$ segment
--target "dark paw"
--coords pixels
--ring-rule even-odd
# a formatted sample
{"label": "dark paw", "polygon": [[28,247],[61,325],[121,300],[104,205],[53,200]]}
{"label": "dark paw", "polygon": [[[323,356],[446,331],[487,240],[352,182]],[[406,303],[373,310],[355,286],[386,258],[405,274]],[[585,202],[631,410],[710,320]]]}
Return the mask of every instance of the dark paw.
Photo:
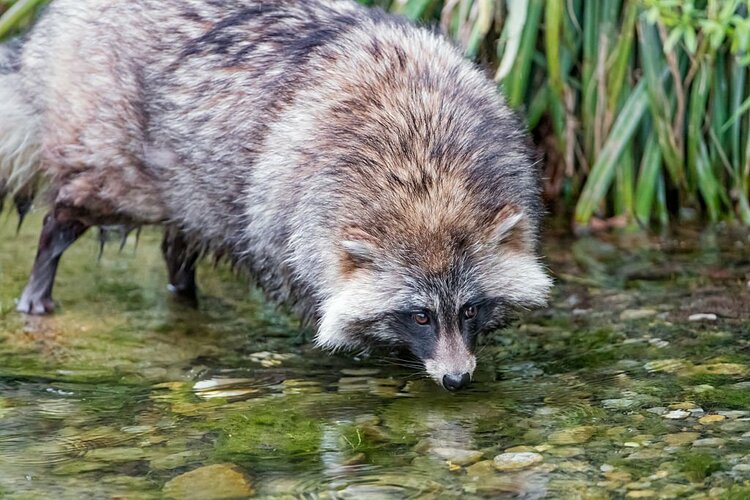
{"label": "dark paw", "polygon": [[198,309],[198,304],[197,291],[194,287],[182,288],[168,283],[167,288],[176,301],[191,308]]}
{"label": "dark paw", "polygon": [[47,298],[31,297],[24,293],[21,298],[17,299],[16,304],[16,309],[19,313],[34,315],[45,315],[53,313],[55,309],[55,304],[51,298]]}

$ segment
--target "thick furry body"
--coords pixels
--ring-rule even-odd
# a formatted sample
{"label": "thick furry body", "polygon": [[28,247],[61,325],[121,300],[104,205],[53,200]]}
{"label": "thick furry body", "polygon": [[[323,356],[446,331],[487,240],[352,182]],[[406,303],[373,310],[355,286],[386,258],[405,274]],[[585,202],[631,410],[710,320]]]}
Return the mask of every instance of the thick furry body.
{"label": "thick furry body", "polygon": [[491,309],[485,327],[497,326],[510,308],[544,304],[550,282],[534,254],[540,207],[537,170],[532,161],[523,126],[498,97],[495,86],[442,37],[376,10],[369,10],[346,0],[56,0],[22,47],[6,47],[0,66],[0,176],[18,188],[45,176],[51,203],[90,225],[121,223],[127,225],[166,224],[190,243],[226,255],[249,270],[272,299],[291,304],[318,328],[318,343],[331,348],[355,346],[366,340],[412,345],[399,335],[395,312],[429,310],[441,331],[419,354],[431,374],[473,371],[470,341],[456,318],[464,304],[481,299]]}

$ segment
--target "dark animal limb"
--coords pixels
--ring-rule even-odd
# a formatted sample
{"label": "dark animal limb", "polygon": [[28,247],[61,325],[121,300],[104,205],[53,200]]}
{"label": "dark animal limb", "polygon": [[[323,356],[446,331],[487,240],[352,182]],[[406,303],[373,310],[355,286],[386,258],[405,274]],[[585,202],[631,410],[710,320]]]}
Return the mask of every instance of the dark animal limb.
{"label": "dark animal limb", "polygon": [[167,266],[169,281],[168,288],[178,300],[194,308],[198,306],[196,279],[196,263],[200,256],[200,251],[189,244],[182,233],[174,227],[166,227],[163,241],[162,250]]}
{"label": "dark animal limb", "polygon": [[13,199],[19,219],[17,227],[17,232],[20,230],[26,216],[31,209],[33,202],[35,193],[31,190],[24,190],[14,195]]}
{"label": "dark animal limb", "polygon": [[78,219],[72,218],[62,211],[57,210],[46,214],[39,242],[37,254],[29,281],[17,303],[16,309],[20,312],[28,314],[41,315],[53,312],[54,304],[52,297],[52,291],[59,261],[64,251],[84,233],[89,227],[86,223]]}

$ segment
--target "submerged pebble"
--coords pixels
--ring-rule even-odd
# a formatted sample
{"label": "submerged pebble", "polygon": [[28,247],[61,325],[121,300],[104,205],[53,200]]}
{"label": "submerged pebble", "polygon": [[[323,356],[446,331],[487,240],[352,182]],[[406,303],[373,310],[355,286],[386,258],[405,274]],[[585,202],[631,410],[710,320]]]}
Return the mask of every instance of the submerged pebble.
{"label": "submerged pebble", "polygon": [[481,451],[473,450],[467,450],[454,448],[438,447],[430,449],[430,453],[444,460],[456,465],[463,466],[474,464],[480,460],[483,454]]}
{"label": "submerged pebble", "polygon": [[560,445],[578,444],[588,442],[596,431],[596,428],[592,426],[580,426],[566,429],[565,429],[552,433],[549,438],[549,442],[553,444]]}
{"label": "submerged pebble", "polygon": [[518,452],[516,453],[504,453],[496,456],[492,462],[496,470],[503,471],[520,470],[542,462],[544,459],[542,455],[534,452]]}
{"label": "submerged pebble", "polygon": [[684,410],[672,410],[663,415],[663,418],[674,420],[678,420],[685,419],[691,416],[691,412]]}
{"label": "submerged pebble", "polygon": [[698,422],[703,425],[708,425],[724,421],[727,417],[723,415],[713,414],[711,415],[707,415],[700,418]]}
{"label": "submerged pebble", "polygon": [[690,321],[716,321],[718,318],[716,314],[712,313],[697,313],[689,316],[688,319]]}
{"label": "submerged pebble", "polygon": [[726,443],[725,439],[719,438],[705,438],[701,439],[697,439],[691,444],[695,447],[717,447],[715,448],[722,447]]}
{"label": "submerged pebble", "polygon": [[639,320],[653,317],[657,314],[656,310],[648,308],[643,308],[641,309],[628,309],[623,311],[620,315],[620,320],[625,321]]}
{"label": "submerged pebble", "polygon": [[218,500],[240,498],[251,496],[254,492],[252,484],[247,476],[237,466],[230,464],[216,464],[199,468],[175,477],[165,484],[163,491],[165,497],[174,499],[197,500]]}

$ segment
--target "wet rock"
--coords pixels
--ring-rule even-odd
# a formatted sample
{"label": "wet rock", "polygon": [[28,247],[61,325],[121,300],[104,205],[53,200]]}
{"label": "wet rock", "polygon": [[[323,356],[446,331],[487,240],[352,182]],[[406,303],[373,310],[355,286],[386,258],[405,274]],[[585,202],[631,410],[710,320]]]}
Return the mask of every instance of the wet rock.
{"label": "wet rock", "polygon": [[115,447],[113,448],[102,448],[90,450],[86,454],[86,458],[90,460],[96,460],[106,462],[125,462],[142,460],[148,456],[143,449],[135,447]]}
{"label": "wet rock", "polygon": [[466,468],[467,476],[471,478],[477,478],[495,474],[494,464],[493,460],[484,460],[476,463]]}
{"label": "wet rock", "polygon": [[192,450],[188,450],[152,459],[150,463],[151,470],[169,470],[184,466],[200,456],[199,452]]}
{"label": "wet rock", "polygon": [[654,498],[657,496],[657,492],[654,490],[633,490],[626,493],[626,498]]}
{"label": "wet rock", "polygon": [[634,399],[622,398],[617,399],[608,399],[602,400],[602,406],[608,409],[623,410],[627,410],[635,408],[640,405],[639,401]]}
{"label": "wet rock", "polygon": [[663,457],[665,453],[661,450],[657,449],[641,449],[627,456],[627,460],[651,460]]}
{"label": "wet rock", "polygon": [[644,368],[648,371],[653,372],[657,372],[674,373],[683,369],[686,367],[686,361],[679,359],[663,359],[649,362],[644,364]]}
{"label": "wet rock", "polygon": [[580,426],[566,429],[552,433],[549,437],[549,442],[553,444],[560,445],[578,444],[588,442],[596,431],[596,428],[592,426]]}
{"label": "wet rock", "polygon": [[73,476],[83,473],[105,469],[111,466],[105,462],[78,460],[76,461],[63,463],[53,468],[52,473],[56,475]]}
{"label": "wet rock", "polygon": [[252,495],[254,491],[252,484],[248,478],[237,466],[230,464],[215,464],[196,469],[176,477],[165,484],[163,491],[165,497],[177,499],[215,500],[247,497]]}
{"label": "wet rock", "polygon": [[737,419],[746,417],[750,416],[750,411],[736,410],[731,410],[727,411],[718,411],[717,414],[724,416],[729,419]]}
{"label": "wet rock", "polygon": [[706,374],[711,375],[745,376],[750,375],[750,366],[745,364],[733,363],[711,363],[713,364],[697,365],[688,370],[687,371],[689,375],[702,375]]}
{"label": "wet rock", "polygon": [[691,412],[684,410],[672,410],[663,415],[663,418],[674,420],[680,420],[685,419],[691,416]]}
{"label": "wet rock", "polygon": [[701,439],[697,439],[692,443],[694,447],[717,447],[715,448],[721,447],[725,444],[725,440],[721,438],[705,438]]}
{"label": "wet rock", "polygon": [[700,434],[696,432],[682,432],[678,433],[669,434],[664,437],[664,441],[668,444],[674,446],[680,446],[688,444],[693,442],[700,437]]}
{"label": "wet rock", "polygon": [[462,443],[455,441],[446,440],[431,438],[424,438],[417,443],[413,448],[414,452],[425,454],[436,448],[455,448],[462,449]]}
{"label": "wet rock", "polygon": [[565,446],[566,447],[553,448],[548,451],[549,454],[558,457],[566,458],[570,458],[583,455],[585,454],[585,450],[579,447],[575,447]]}
{"label": "wet rock", "polygon": [[479,461],[483,454],[481,451],[473,450],[468,450],[453,448],[437,447],[431,449],[430,453],[455,465],[464,466],[473,464]]}
{"label": "wet rock", "polygon": [[532,447],[524,445],[518,445],[520,446],[516,446],[506,449],[505,451],[506,453],[527,452],[540,451]]}
{"label": "wet rock", "polygon": [[543,456],[540,454],[532,452],[520,452],[516,453],[504,453],[496,456],[493,461],[493,464],[496,469],[500,471],[510,471],[523,469],[540,463],[544,460]]}
{"label": "wet rock", "polygon": [[708,425],[720,422],[725,421],[727,416],[715,414],[707,415],[700,418],[698,422],[703,425]]}
{"label": "wet rock", "polygon": [[680,402],[672,404],[668,407],[671,410],[686,410],[691,411],[696,409],[700,409],[702,411],[696,404],[692,402],[687,401],[685,402]]}
{"label": "wet rock", "polygon": [[639,320],[653,317],[659,312],[655,310],[647,308],[641,309],[629,309],[622,311],[619,317],[621,321],[628,321]]}

